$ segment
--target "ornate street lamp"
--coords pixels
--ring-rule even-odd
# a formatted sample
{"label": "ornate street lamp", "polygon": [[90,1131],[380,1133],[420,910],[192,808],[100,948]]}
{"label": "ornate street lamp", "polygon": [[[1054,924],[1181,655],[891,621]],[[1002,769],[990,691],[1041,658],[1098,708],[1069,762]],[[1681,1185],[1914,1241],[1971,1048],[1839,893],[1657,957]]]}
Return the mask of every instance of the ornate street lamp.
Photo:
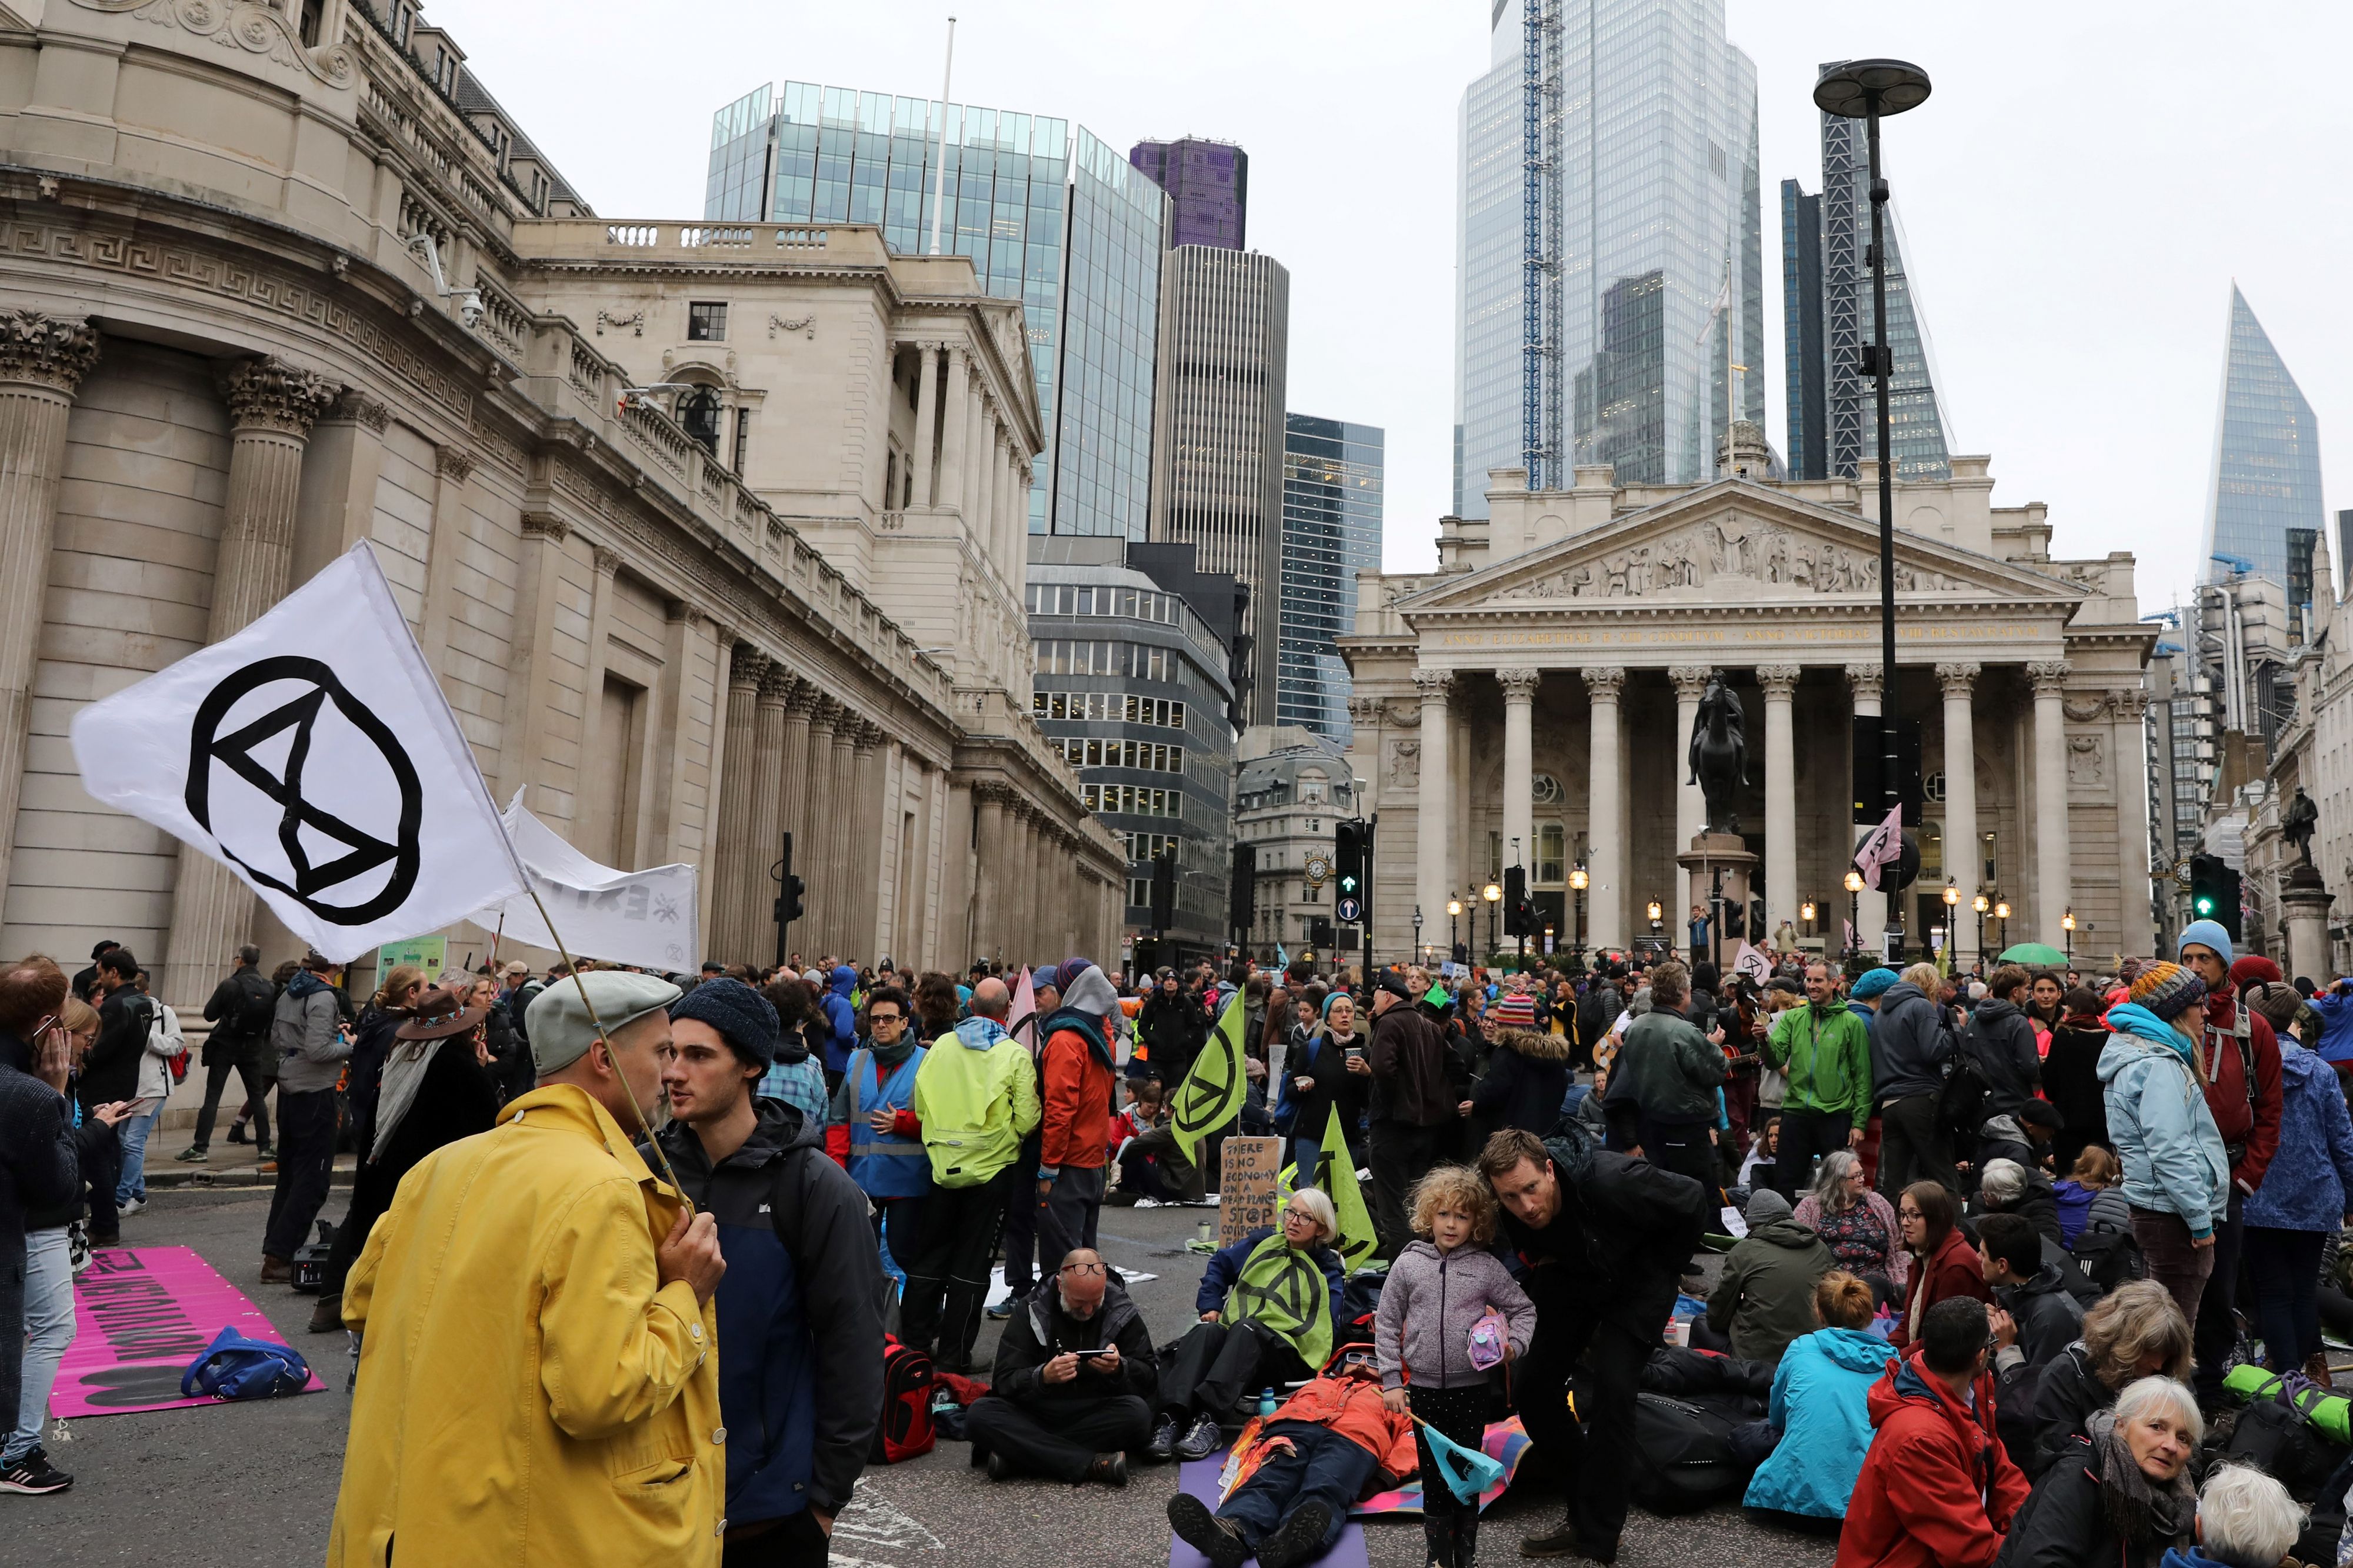
{"label": "ornate street lamp", "polygon": [[1446,906],[1450,920],[1450,960],[1453,955],[1453,949],[1460,945],[1457,929],[1457,921],[1462,911],[1463,907],[1460,899],[1451,895]]}
{"label": "ornate street lamp", "polygon": [[2064,951],[2068,966],[2072,968],[2072,938],[2078,925],[2070,906],[2063,914],[2062,924],[2064,934],[2065,946]]}
{"label": "ornate street lamp", "polygon": [[1499,883],[1490,880],[1481,890],[1481,897],[1488,904],[1490,932],[1488,950],[1492,954],[1497,944],[1497,911],[1504,893]]}
{"label": "ornate street lamp", "polygon": [[2011,914],[2011,909],[2006,900],[1996,900],[1993,914],[2001,926],[2000,940],[2003,946],[2007,947],[2007,923]]}
{"label": "ornate street lamp", "polygon": [[1979,965],[1983,963],[1985,943],[1984,939],[1984,929],[1985,918],[1991,905],[1988,897],[1981,891],[1973,898],[1972,907],[1977,916],[1978,935],[1977,940],[1977,950]]}
{"label": "ornate street lamp", "polygon": [[1421,932],[1424,922],[1424,918],[1420,908],[1417,902],[1410,920],[1414,934],[1414,948],[1422,962],[1427,963],[1428,952],[1421,941]]}
{"label": "ornate street lamp", "polygon": [[1585,929],[1585,896],[1589,884],[1589,876],[1584,863],[1578,862],[1573,867],[1568,879],[1569,884],[1575,894],[1576,920],[1574,949],[1580,961],[1583,957]]}
{"label": "ornate street lamp", "polygon": [[1818,914],[1817,905],[1810,899],[1801,901],[1799,911],[1800,919],[1805,927],[1805,934],[1810,938],[1815,935],[1815,925]]}
{"label": "ornate street lamp", "polygon": [[1947,942],[1948,953],[1957,949],[1957,937],[1952,928],[1959,899],[1958,889],[1953,879],[1949,876],[1941,896],[1947,911],[1946,921]]}
{"label": "ornate street lamp", "polygon": [[1848,923],[1849,942],[1843,946],[1842,956],[1852,959],[1857,951],[1856,942],[1861,933],[1855,929],[1859,921],[1859,895],[1865,884],[1860,871],[1852,868],[1845,873],[1843,886],[1850,895],[1850,916]]}

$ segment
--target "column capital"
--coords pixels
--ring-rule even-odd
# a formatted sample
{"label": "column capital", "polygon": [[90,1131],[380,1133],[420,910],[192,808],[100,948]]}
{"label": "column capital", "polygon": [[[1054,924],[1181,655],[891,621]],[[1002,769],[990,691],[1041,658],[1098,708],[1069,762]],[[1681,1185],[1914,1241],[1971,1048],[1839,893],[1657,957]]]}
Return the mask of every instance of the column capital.
{"label": "column capital", "polygon": [[1884,681],[1883,667],[1879,661],[1848,664],[1845,671],[1853,696],[1858,700],[1876,700],[1883,695]]}
{"label": "column capital", "polygon": [[786,700],[788,712],[801,716],[804,720],[813,721],[822,701],[821,694],[815,682],[797,678]]}
{"label": "column capital", "polygon": [[1982,672],[1982,665],[1977,662],[1952,662],[1935,665],[1935,672],[1947,700],[1965,700],[1971,695],[1975,680]]}
{"label": "column capital", "polygon": [[364,425],[375,434],[381,436],[389,429],[390,411],[385,404],[353,388],[348,388],[337,398],[332,408],[321,417],[325,421]]}
{"label": "column capital", "polygon": [[871,748],[882,741],[888,731],[878,722],[871,719],[860,719],[856,732],[856,739],[859,744]]}
{"label": "column capital", "polygon": [[476,465],[476,459],[471,453],[457,447],[443,447],[437,449],[436,459],[437,471],[461,486],[469,479]]}
{"label": "column capital", "polygon": [[1347,700],[1347,711],[1353,723],[1359,727],[1372,726],[1378,722],[1381,715],[1381,701],[1377,698],[1352,695]]}
{"label": "column capital", "polygon": [[1621,666],[1590,666],[1581,668],[1577,672],[1594,700],[1615,702],[1618,699],[1627,674],[1626,667]]}
{"label": "column capital", "polygon": [[592,546],[593,565],[597,576],[608,578],[616,576],[623,562],[623,557],[618,552],[600,544]]}
{"label": "column capital", "polygon": [[1416,668],[1411,674],[1421,700],[1425,702],[1435,700],[1442,702],[1448,699],[1453,679],[1452,671],[1432,668]]}
{"label": "column capital", "polygon": [[976,782],[971,787],[971,794],[977,804],[1003,807],[1015,798],[1013,790],[1006,782],[995,779],[983,779]]}
{"label": "column capital", "polygon": [[343,390],[321,374],[272,357],[255,357],[240,360],[219,374],[219,389],[231,413],[234,431],[265,431],[306,439],[315,420],[332,408]]}
{"label": "column capital", "polygon": [[771,661],[768,657],[748,642],[739,642],[731,649],[729,677],[731,686],[757,689]]}
{"label": "column capital", "polygon": [[47,387],[70,399],[99,355],[99,334],[86,319],[62,318],[29,310],[0,311],[0,382],[28,384]]}
{"label": "column capital", "polygon": [[2061,659],[2030,662],[2025,668],[2037,698],[2060,696],[2072,668],[2066,660]]}
{"label": "column capital", "polygon": [[780,661],[769,659],[761,674],[758,688],[758,700],[761,706],[781,708],[786,706],[798,683],[797,675]]}
{"label": "column capital", "polygon": [[1668,673],[1679,700],[1696,700],[1704,695],[1706,685],[1715,673],[1712,668],[1704,666],[1677,666],[1669,668]]}
{"label": "column capital", "polygon": [[1801,667],[1794,665],[1768,665],[1757,667],[1756,674],[1767,700],[1788,701],[1802,674]]}
{"label": "column capital", "polygon": [[1494,670],[1495,678],[1508,702],[1526,702],[1532,700],[1541,681],[1541,670],[1532,667],[1505,667]]}
{"label": "column capital", "polygon": [[569,536],[569,524],[561,515],[551,511],[536,511],[525,510],[520,519],[520,531],[525,540],[539,539],[561,545]]}
{"label": "column capital", "polygon": [[847,710],[840,700],[829,695],[818,693],[811,709],[811,726],[831,730]]}

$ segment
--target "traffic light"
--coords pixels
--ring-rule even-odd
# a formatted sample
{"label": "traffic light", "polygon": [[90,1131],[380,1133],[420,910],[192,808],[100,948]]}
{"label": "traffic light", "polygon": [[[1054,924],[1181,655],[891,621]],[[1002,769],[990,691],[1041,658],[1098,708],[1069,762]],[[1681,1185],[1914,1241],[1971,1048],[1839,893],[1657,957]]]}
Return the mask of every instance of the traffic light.
{"label": "traffic light", "polygon": [[1526,896],[1525,868],[1514,865],[1504,868],[1503,882],[1503,921],[1505,934],[1516,938],[1538,934],[1540,931],[1533,907]]}
{"label": "traffic light", "polygon": [[2190,905],[2192,919],[2218,921],[2235,945],[2241,941],[2241,877],[2217,855],[2201,854],[2192,857]]}
{"label": "traffic light", "polygon": [[806,886],[803,880],[793,873],[793,836],[787,831],[781,837],[782,854],[770,874],[778,882],[778,894],[772,906],[776,930],[777,963],[784,963],[787,952],[787,928],[803,917]]}
{"label": "traffic light", "polygon": [[1355,819],[1341,819],[1335,823],[1335,866],[1339,896],[1343,898],[1359,898],[1363,897],[1364,847],[1363,825]]}
{"label": "traffic light", "polygon": [[1176,866],[1175,850],[1173,847],[1154,858],[1151,889],[1152,921],[1156,933],[1175,925],[1176,889]]}

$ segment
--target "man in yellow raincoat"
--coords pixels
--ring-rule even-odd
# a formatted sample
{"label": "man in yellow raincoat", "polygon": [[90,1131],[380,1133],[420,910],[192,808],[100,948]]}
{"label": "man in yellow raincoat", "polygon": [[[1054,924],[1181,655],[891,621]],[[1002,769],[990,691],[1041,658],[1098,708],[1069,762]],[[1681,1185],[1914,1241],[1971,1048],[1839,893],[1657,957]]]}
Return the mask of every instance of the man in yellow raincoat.
{"label": "man in yellow raincoat", "polygon": [[723,1545],[724,1457],[712,1296],[723,1268],[711,1215],[688,1216],[678,1192],[650,1172],[633,1146],[656,1103],[676,987],[649,975],[598,971],[557,982],[533,1001],[527,1019],[540,1087],[506,1106],[494,1130],[438,1150],[409,1173],[351,1272],[342,1301],[345,1325],[364,1332],[343,1480],[330,1541],[328,1568],[443,1563],[580,1565],[655,1563],[717,1568]]}

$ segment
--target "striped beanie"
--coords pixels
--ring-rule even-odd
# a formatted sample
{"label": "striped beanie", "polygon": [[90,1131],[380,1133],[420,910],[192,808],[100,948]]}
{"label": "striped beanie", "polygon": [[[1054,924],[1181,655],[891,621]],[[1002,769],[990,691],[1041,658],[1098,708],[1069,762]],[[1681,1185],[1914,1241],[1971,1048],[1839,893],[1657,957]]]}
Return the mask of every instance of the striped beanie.
{"label": "striped beanie", "polygon": [[1490,1010],[1490,1015],[1500,1027],[1533,1028],[1535,1024],[1535,1011],[1533,998],[1524,994],[1514,994],[1502,997]]}
{"label": "striped beanie", "polygon": [[2204,984],[2193,972],[2179,964],[2159,960],[2146,966],[2130,982],[2127,1000],[2143,1007],[2161,1020],[2169,1022],[2200,1003],[2207,993]]}

